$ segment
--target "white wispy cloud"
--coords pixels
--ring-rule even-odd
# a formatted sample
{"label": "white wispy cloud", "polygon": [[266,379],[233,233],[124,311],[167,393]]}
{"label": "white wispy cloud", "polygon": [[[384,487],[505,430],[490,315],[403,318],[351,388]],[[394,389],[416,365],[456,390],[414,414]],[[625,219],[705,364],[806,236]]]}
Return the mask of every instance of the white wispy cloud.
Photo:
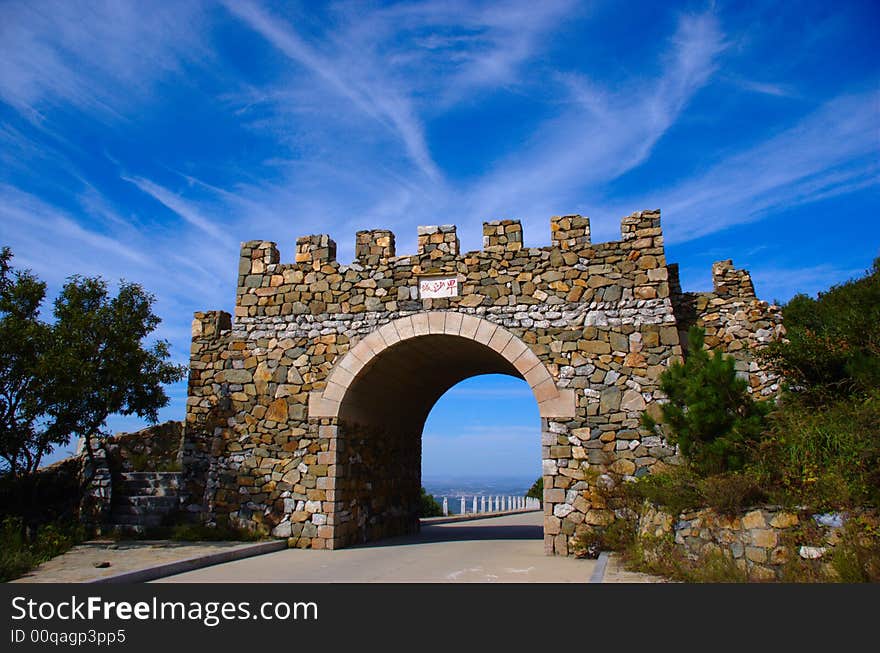
{"label": "white wispy cloud", "polygon": [[620,80],[612,90],[572,72],[562,77],[574,101],[567,110],[537,127],[532,138],[476,184],[469,196],[469,211],[487,218],[522,216],[528,221],[541,221],[534,226],[544,228],[547,216],[580,208],[589,189],[606,184],[645,161],[658,141],[675,122],[691,98],[709,79],[716,66],[716,59],[725,47],[723,35],[715,17],[711,14],[682,16],[663,57],[661,76],[648,82],[643,79]]}
{"label": "white wispy cloud", "polygon": [[37,123],[44,121],[48,110],[66,105],[114,119],[124,117],[135,102],[149,96],[155,83],[165,75],[180,71],[181,60],[199,59],[208,52],[200,38],[204,33],[201,3],[153,2],[148,6],[141,3],[109,0],[87,3],[68,2],[64,0],[43,0],[32,2],[7,2],[0,4],[0,99],[14,107],[24,116]]}
{"label": "white wispy cloud", "polygon": [[123,176],[122,179],[131,183],[188,223],[205,234],[226,245],[231,247],[232,241],[214,219],[209,218],[203,215],[198,208],[177,194],[145,178]]}
{"label": "white wispy cloud", "polygon": [[430,179],[440,178],[440,172],[430,155],[423,128],[408,97],[400,93],[391,80],[381,73],[381,69],[369,68],[369,59],[355,66],[343,65],[336,50],[324,54],[304,40],[292,26],[253,3],[239,2],[228,2],[225,7],[292,60],[306,67],[335,92],[349,100],[364,113],[396,131],[413,161]]}
{"label": "white wispy cloud", "polygon": [[880,143],[877,130],[877,119],[880,93],[869,92],[835,98],[823,104],[796,124],[712,165],[703,173],[652,194],[649,204],[663,207],[665,233],[669,242],[680,242],[718,231],[733,225],[755,220],[775,208],[789,208],[865,188],[878,184]]}

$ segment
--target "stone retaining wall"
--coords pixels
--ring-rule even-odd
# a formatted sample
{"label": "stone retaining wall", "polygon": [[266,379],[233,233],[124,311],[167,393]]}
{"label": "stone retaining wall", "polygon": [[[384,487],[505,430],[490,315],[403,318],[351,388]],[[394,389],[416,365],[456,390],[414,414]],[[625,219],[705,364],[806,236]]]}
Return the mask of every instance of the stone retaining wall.
{"label": "stone retaining wall", "polygon": [[768,581],[785,579],[785,566],[797,558],[814,561],[831,575],[830,561],[835,545],[839,543],[846,521],[859,513],[823,513],[806,510],[798,512],[765,505],[734,516],[719,514],[710,508],[681,514],[677,518],[656,508],[649,509],[640,518],[638,528],[639,536],[654,541],[665,538],[672,539],[675,547],[691,560],[699,560],[714,552],[729,556],[751,580]]}

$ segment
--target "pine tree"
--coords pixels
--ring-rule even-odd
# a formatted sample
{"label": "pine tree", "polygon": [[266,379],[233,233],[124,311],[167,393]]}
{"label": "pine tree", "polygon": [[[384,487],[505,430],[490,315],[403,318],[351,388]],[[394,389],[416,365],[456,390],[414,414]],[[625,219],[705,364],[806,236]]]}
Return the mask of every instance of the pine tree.
{"label": "pine tree", "polygon": [[660,431],[673,444],[677,444],[695,471],[702,474],[708,474],[741,469],[746,461],[748,447],[759,439],[770,403],[755,401],[748,392],[747,382],[737,376],[733,358],[716,351],[710,354],[704,347],[704,331],[695,325],[689,332],[689,353],[684,363],[675,363],[660,375],[660,387],[670,400],[662,406],[662,425],[658,423],[645,412],[641,418],[644,428]]}

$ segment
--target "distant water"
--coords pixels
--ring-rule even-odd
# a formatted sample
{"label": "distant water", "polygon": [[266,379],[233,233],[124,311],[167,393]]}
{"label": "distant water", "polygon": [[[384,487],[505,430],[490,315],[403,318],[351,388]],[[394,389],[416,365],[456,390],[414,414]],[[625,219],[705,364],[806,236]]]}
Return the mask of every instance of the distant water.
{"label": "distant water", "polygon": [[445,479],[427,478],[423,479],[423,485],[428,493],[434,496],[435,500],[442,505],[443,496],[448,499],[449,514],[460,514],[460,500],[463,495],[466,500],[466,511],[471,512],[473,505],[473,496],[477,497],[478,510],[481,505],[480,498],[484,496],[488,497],[505,496],[524,496],[536,480],[537,475],[535,479],[507,478],[485,480],[477,479]]}

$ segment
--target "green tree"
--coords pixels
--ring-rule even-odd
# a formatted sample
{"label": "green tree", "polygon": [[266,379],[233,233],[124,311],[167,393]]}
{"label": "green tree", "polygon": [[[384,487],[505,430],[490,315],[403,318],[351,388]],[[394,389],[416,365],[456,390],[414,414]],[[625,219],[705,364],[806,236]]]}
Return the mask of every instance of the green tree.
{"label": "green tree", "polygon": [[689,353],[684,363],[673,364],[660,375],[660,388],[668,396],[668,402],[661,406],[663,425],[658,424],[647,412],[643,413],[642,422],[644,427],[662,432],[671,443],[679,445],[683,454],[698,473],[707,474],[741,469],[746,461],[748,448],[760,438],[766,415],[770,407],[767,402],[757,402],[749,395],[747,382],[736,375],[733,359],[716,350],[712,355],[704,348],[704,331],[694,325],[689,332]]}
{"label": "green tree", "polygon": [[525,496],[528,497],[532,497],[538,499],[539,501],[543,501],[543,476],[540,476],[534,483],[527,492]]}
{"label": "green tree", "polygon": [[121,282],[116,296],[110,296],[106,282],[99,278],[70,277],[54,303],[54,322],[49,324],[39,321],[39,309],[45,296],[45,285],[28,272],[13,272],[9,263],[12,255],[8,248],[2,250],[2,284],[0,288],[0,384],[2,419],[0,426],[0,452],[13,475],[34,474],[42,458],[56,447],[68,444],[72,437],[84,437],[88,456],[94,456],[92,439],[107,436],[106,421],[111,414],[136,415],[156,423],[159,409],[169,402],[162,385],[183,379],[186,368],[169,362],[168,342],[159,339],[149,346],[144,342],[161,322],[153,312],[154,297],[137,284]]}
{"label": "green tree", "polygon": [[818,406],[834,400],[854,396],[866,397],[880,385],[880,257],[864,277],[833,287],[813,298],[799,293],[782,308],[787,340],[774,343],[763,350],[762,357],[786,379],[787,390],[806,404]]}
{"label": "green tree", "polygon": [[46,285],[28,271],[13,271],[11,266],[12,252],[5,246],[0,253],[0,454],[6,471],[12,475],[29,474],[38,469],[42,453],[63,442],[38,427],[46,419],[50,401],[46,360],[51,340],[51,328],[39,320],[40,308],[45,296]]}
{"label": "green tree", "polygon": [[421,486],[420,493],[420,517],[431,517],[442,516],[442,506],[434,499],[433,495],[428,494],[425,488]]}

